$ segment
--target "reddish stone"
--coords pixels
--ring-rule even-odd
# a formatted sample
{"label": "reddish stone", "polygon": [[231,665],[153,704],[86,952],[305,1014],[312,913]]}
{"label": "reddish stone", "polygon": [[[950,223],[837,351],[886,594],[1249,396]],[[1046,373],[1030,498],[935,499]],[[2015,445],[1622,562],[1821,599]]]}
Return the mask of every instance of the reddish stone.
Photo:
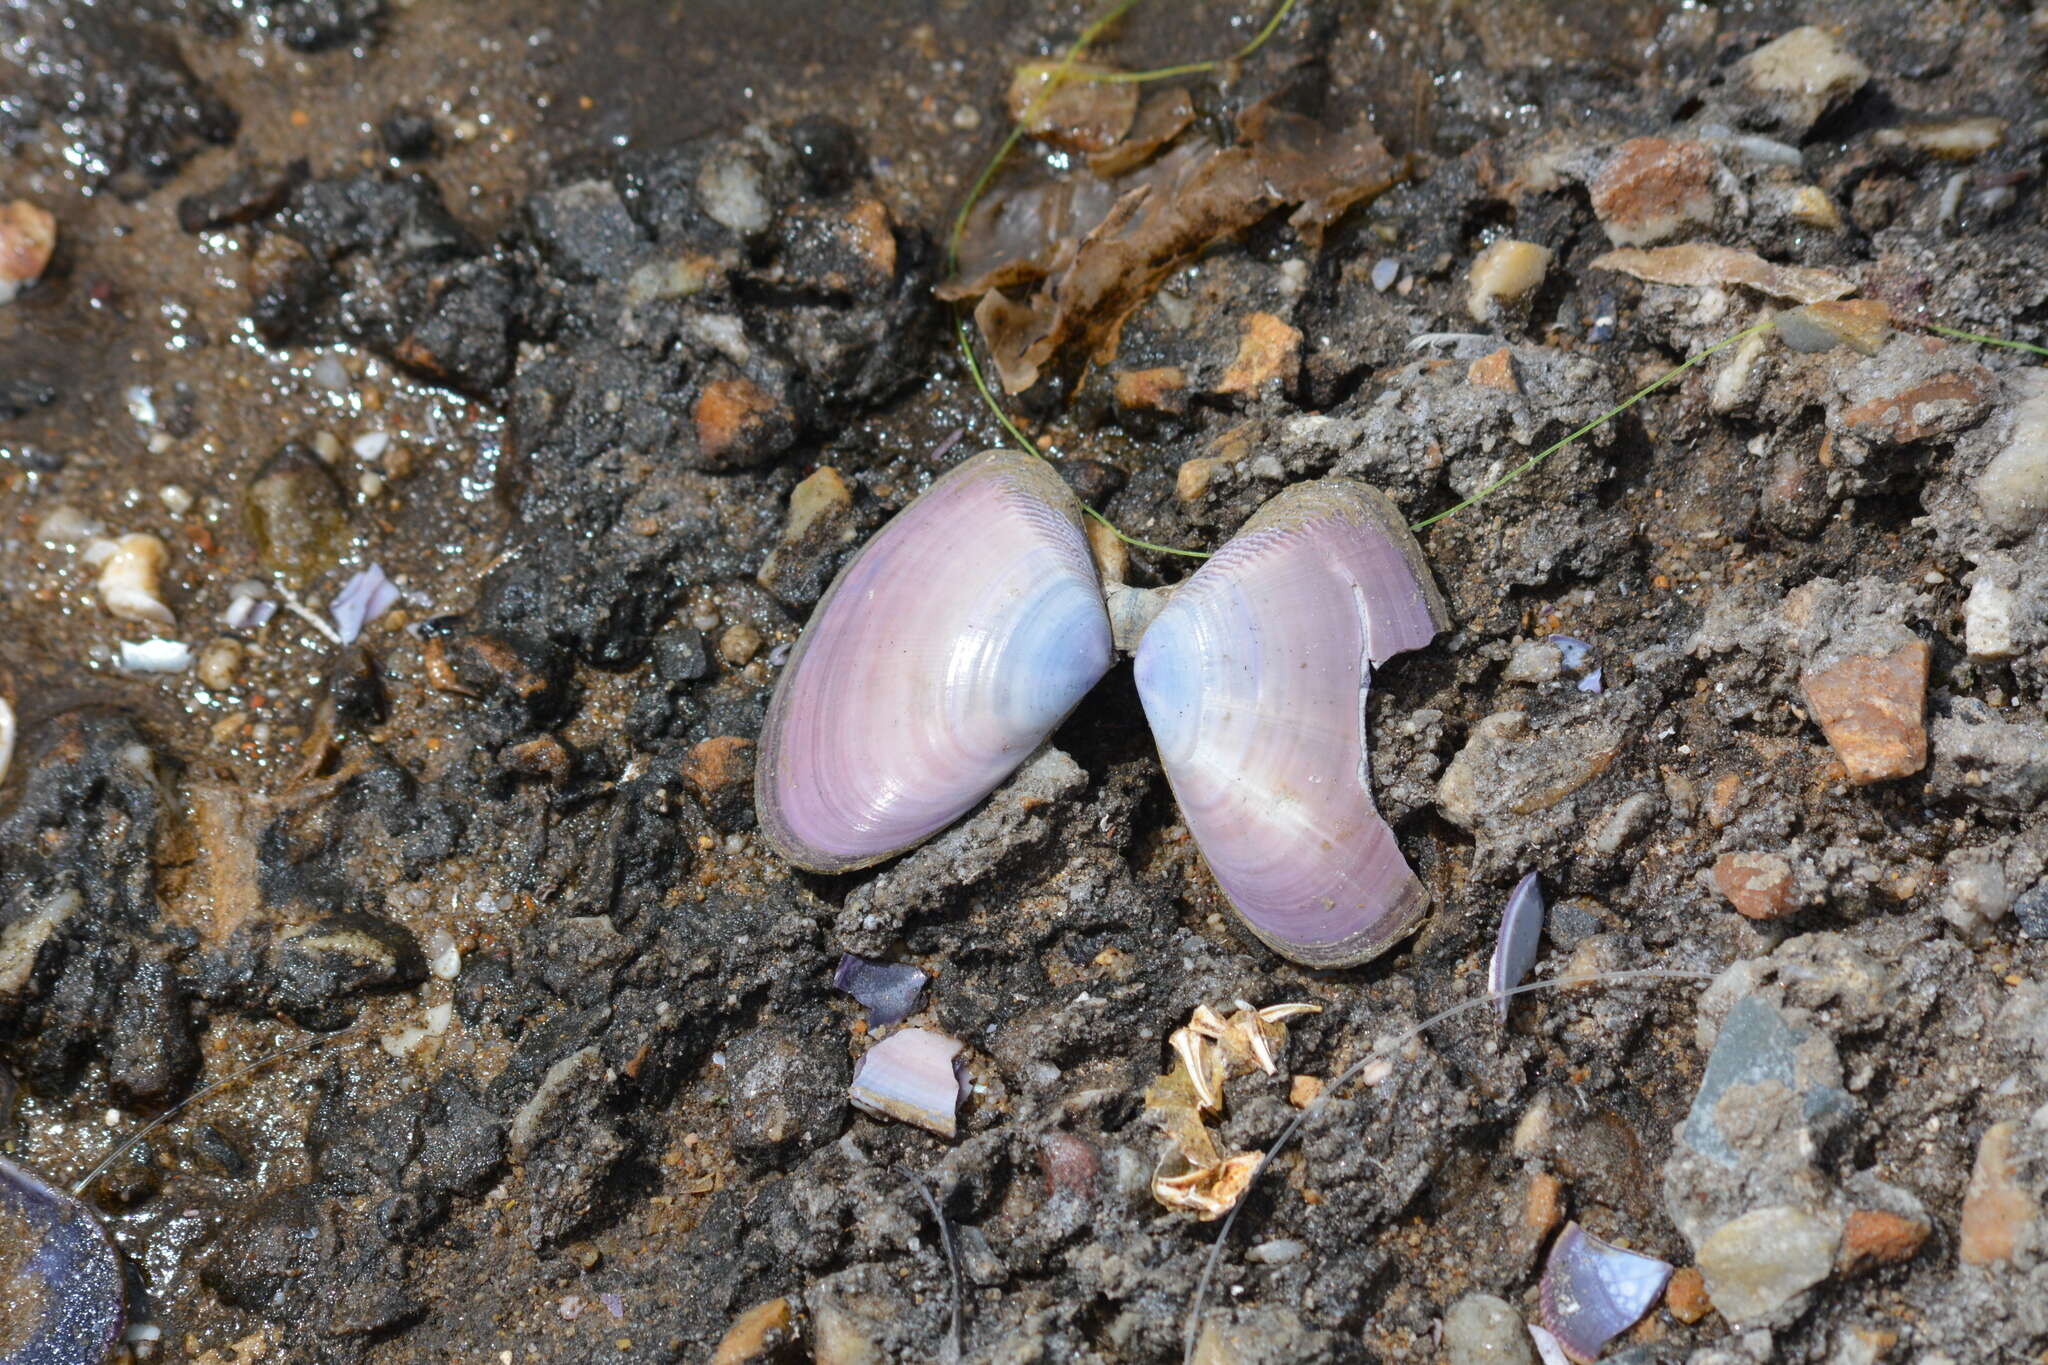
{"label": "reddish stone", "polygon": [[1859,1209],[1852,1212],[1846,1222],[1838,1254],[1838,1265],[1844,1274],[1855,1274],[1877,1266],[1901,1263],[1916,1254],[1929,1235],[1929,1225],[1923,1221],[1880,1210]]}
{"label": "reddish stone", "polygon": [[1721,855],[1711,871],[1717,887],[1740,913],[1753,920],[1773,920],[1792,913],[1798,907],[1794,895],[1794,872],[1787,859],[1774,854],[1745,852]]}
{"label": "reddish stone", "polygon": [[1903,445],[1965,430],[1983,419],[1991,405],[1994,382],[1990,372],[1976,365],[1940,374],[1897,393],[1870,399],[1843,409],[1839,417],[1845,432],[1881,445]]}
{"label": "reddish stone", "polygon": [[1853,655],[1822,668],[1809,668],[1802,674],[1801,685],[1813,715],[1844,766],[1851,781],[1864,784],[1908,776],[1924,768],[1928,754],[1924,714],[1930,649],[1918,639],[1884,656]]}
{"label": "reddish stone", "polygon": [[1622,144],[1594,178],[1590,187],[1592,205],[1611,241],[1618,246],[1635,246],[1670,239],[1688,228],[1712,224],[1717,206],[1714,184],[1720,167],[1712,152],[1698,143],[1639,137]]}
{"label": "reddish stone", "polygon": [[729,456],[743,449],[758,430],[766,426],[777,414],[777,404],[771,396],[743,376],[716,379],[705,386],[692,412],[700,450],[713,459]]}
{"label": "reddish stone", "polygon": [[1290,383],[1299,372],[1302,333],[1274,314],[1256,311],[1247,318],[1236,356],[1215,388],[1218,394],[1249,394],[1274,381]]}
{"label": "reddish stone", "polygon": [[1468,382],[1476,386],[1489,388],[1511,393],[1520,393],[1520,387],[1515,374],[1510,350],[1505,347],[1473,361],[1468,370]]}
{"label": "reddish stone", "polygon": [[1695,1266],[1679,1268],[1668,1282],[1665,1295],[1666,1306],[1677,1320],[1688,1325],[1697,1323],[1712,1311],[1712,1304],[1707,1294],[1702,1273]]}
{"label": "reddish stone", "polygon": [[2011,1120],[1993,1124],[1983,1133],[1964,1200],[1959,1237],[1959,1257],[1966,1264],[1985,1265],[2012,1260],[2022,1233],[2035,1214],[2034,1200],[2016,1178],[2010,1144],[2019,1126]]}

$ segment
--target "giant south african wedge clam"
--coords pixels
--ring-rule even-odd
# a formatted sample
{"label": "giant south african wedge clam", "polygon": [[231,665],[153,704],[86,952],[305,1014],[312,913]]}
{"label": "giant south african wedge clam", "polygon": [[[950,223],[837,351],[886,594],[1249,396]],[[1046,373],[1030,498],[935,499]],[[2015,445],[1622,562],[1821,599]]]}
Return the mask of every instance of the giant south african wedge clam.
{"label": "giant south african wedge clam", "polygon": [[[1381,953],[1422,915],[1424,893],[1371,800],[1365,705],[1371,670],[1395,654],[1427,645],[1448,619],[1415,539],[1382,493],[1351,480],[1299,484],[1270,500],[1203,568],[1172,590],[1135,645],[1136,685],[1189,831],[1230,903],[1257,937],[1286,956],[1314,966],[1354,965]],[[766,714],[755,785],[762,830],[780,854],[804,869],[838,872],[879,862],[936,834],[971,809],[1039,746],[1111,665],[1111,630],[1075,496],[1041,459],[1011,451],[987,451],[941,477],[858,552],[832,585],[792,653]]]}

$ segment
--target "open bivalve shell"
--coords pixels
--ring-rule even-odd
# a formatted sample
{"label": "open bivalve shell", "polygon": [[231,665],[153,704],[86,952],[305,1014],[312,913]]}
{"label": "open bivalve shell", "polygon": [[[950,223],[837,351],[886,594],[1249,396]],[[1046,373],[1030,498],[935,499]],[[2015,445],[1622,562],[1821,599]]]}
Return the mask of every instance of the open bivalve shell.
{"label": "open bivalve shell", "polygon": [[765,717],[755,782],[761,829],[783,857],[812,871],[841,872],[875,863],[922,841],[956,821],[1007,777],[1059,724],[1112,664],[1110,627],[1075,495],[1043,460],[1017,452],[989,450],[943,475],[872,538],[836,578],[790,657]]}
{"label": "open bivalve shell", "polygon": [[10,1365],[99,1365],[114,1348],[125,1323],[125,1286],[118,1254],[100,1222],[82,1202],[0,1157],[0,1360]]}
{"label": "open bivalve shell", "polygon": [[1399,653],[1426,645],[1448,622],[1447,612],[1411,532],[1385,496],[1362,483],[1334,478],[1289,488],[1265,504],[1224,547],[1175,592],[1139,642],[1135,658],[1137,688],[1183,818],[1223,892],[1255,935],[1288,958],[1319,967],[1354,965],[1382,952],[1424,913],[1425,895],[1371,797],[1365,703],[1372,668]]}

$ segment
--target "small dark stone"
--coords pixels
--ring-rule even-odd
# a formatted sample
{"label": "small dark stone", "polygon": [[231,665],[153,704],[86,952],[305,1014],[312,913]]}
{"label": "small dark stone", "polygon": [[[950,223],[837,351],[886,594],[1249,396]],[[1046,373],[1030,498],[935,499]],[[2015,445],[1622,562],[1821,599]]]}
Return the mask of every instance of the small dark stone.
{"label": "small dark stone", "polygon": [[566,279],[577,281],[623,281],[647,245],[613,185],[605,180],[584,180],[530,199],[526,206],[528,230],[554,272]]}
{"label": "small dark stone", "polygon": [[376,39],[387,12],[386,0],[270,0],[257,6],[257,12],[285,45],[297,51],[316,52]]}
{"label": "small dark stone", "polygon": [[726,1068],[730,1088],[734,1151],[756,1160],[767,1161],[803,1155],[834,1139],[844,1127],[851,1070],[842,1042],[832,1032],[822,1031],[807,1038],[787,1029],[765,1028],[743,1036],[728,1047]]}
{"label": "small dark stone", "polygon": [[15,420],[40,407],[48,406],[57,400],[60,391],[53,385],[36,381],[11,378],[0,382],[0,421]]}
{"label": "small dark stone", "polygon": [[9,55],[0,103],[0,149],[12,151],[11,133],[47,120],[54,126],[59,119],[68,155],[95,181],[110,184],[123,198],[138,198],[169,179],[203,147],[233,142],[240,118],[188,65],[171,30],[142,21],[138,5],[10,4],[0,28]]}
{"label": "small dark stone", "polygon": [[664,632],[654,643],[653,660],[656,676],[671,686],[702,680],[710,674],[712,665],[702,633],[692,628],[674,627]]}
{"label": "small dark stone", "polygon": [[196,233],[251,222],[277,211],[286,202],[294,188],[309,177],[308,161],[301,157],[285,165],[253,164],[237,171],[214,188],[180,198],[177,209],[179,224],[186,233]]}
{"label": "small dark stone", "polygon": [[307,328],[309,316],[325,292],[328,274],[303,244],[291,237],[276,233],[266,236],[251,255],[246,280],[251,300],[249,317],[259,337],[269,345],[283,345],[300,336]]}
{"label": "small dark stone", "polygon": [[1100,510],[1106,502],[1125,486],[1126,475],[1114,466],[1090,459],[1071,459],[1055,462],[1058,472],[1085,505]]}
{"label": "small dark stone", "polygon": [[572,663],[565,652],[548,641],[513,631],[476,631],[430,641],[426,654],[428,676],[437,688],[473,696],[483,704],[483,713],[491,737],[501,740],[526,732],[548,728],[566,718],[571,706]]}
{"label": "small dark stone", "polygon": [[429,159],[440,151],[440,134],[431,116],[395,107],[379,124],[379,137],[385,151],[395,157],[406,160]]}
{"label": "small dark stone", "polygon": [[245,495],[245,518],[260,562],[295,586],[303,587],[333,565],[347,521],[345,496],[332,471],[310,448],[298,442],[289,442],[264,463]]}
{"label": "small dark stone", "polygon": [[865,170],[865,161],[858,137],[852,129],[838,119],[822,115],[811,115],[799,119],[789,127],[787,141],[794,151],[808,191],[812,196],[825,197],[842,193]]}
{"label": "small dark stone", "polygon": [[376,990],[400,989],[419,983],[426,975],[425,960],[411,934],[392,922],[362,913],[333,916],[283,932],[267,953],[269,1003],[309,1029],[342,1028],[354,1018],[354,997]]}
{"label": "small dark stone", "polygon": [[1545,930],[1553,945],[1561,949],[1570,949],[1591,936],[1605,932],[1610,928],[1601,918],[1596,904],[1579,898],[1568,898],[1557,902],[1551,906],[1545,922]]}
{"label": "small dark stone", "polygon": [[2023,893],[2013,902],[2013,912],[2023,935],[2030,939],[2048,938],[2048,882],[2043,882]]}
{"label": "small dark stone", "polygon": [[245,1179],[252,1168],[247,1158],[237,1146],[213,1125],[207,1124],[199,1127],[193,1134],[192,1148],[199,1159],[230,1179]]}
{"label": "small dark stone", "polygon": [[381,671],[374,656],[363,645],[357,644],[344,649],[329,668],[326,680],[327,693],[334,705],[337,722],[353,726],[368,726],[381,722],[387,713],[387,700]]}

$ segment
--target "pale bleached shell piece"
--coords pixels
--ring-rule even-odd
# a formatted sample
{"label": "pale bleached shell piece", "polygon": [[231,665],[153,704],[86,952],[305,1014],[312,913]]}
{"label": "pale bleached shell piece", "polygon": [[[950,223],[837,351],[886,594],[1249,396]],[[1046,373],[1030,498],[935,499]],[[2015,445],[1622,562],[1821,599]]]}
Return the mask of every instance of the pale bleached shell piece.
{"label": "pale bleached shell piece", "polygon": [[159,577],[168,557],[164,543],[154,535],[137,533],[121,536],[104,555],[97,587],[104,608],[119,619],[169,626],[175,624],[175,616],[160,597]]}
{"label": "pale bleached shell piece", "polygon": [[10,768],[15,748],[16,734],[16,720],[14,710],[4,697],[0,697],[0,782],[4,782]]}
{"label": "pale bleached shell piece", "polygon": [[1176,591],[1143,637],[1134,660],[1137,688],[1185,822],[1222,890],[1254,934],[1286,957],[1321,968],[1356,964],[1379,954],[1413,925],[1425,908],[1424,892],[1371,799],[1365,705],[1371,667],[1429,642],[1449,619],[1417,544],[1385,495],[1359,482],[1331,479],[1290,487],[1263,506],[1234,538]]}
{"label": "pale bleached shell piece", "polygon": [[1044,461],[1017,452],[989,450],[945,474],[874,536],[837,577],[788,659],[765,718],[758,754],[756,796],[761,830],[784,857],[803,868],[833,873],[869,865],[912,847],[951,824],[1002,782],[1061,722],[1112,663],[1110,628],[1075,495]]}
{"label": "pale bleached shell piece", "polygon": [[865,1112],[910,1123],[949,1138],[956,1135],[956,1109],[961,1098],[961,1084],[953,1064],[963,1045],[950,1037],[920,1028],[906,1028],[884,1039],[863,1056],[848,1095],[852,1103]]}

